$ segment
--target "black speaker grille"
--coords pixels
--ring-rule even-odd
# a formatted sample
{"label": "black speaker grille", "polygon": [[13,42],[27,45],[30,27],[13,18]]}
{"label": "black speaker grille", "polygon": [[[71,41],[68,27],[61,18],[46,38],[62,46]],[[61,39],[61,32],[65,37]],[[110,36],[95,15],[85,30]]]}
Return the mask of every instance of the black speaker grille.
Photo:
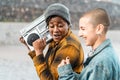
{"label": "black speaker grille", "polygon": [[27,43],[31,46],[34,46],[32,44],[35,40],[39,39],[39,35],[35,33],[33,33],[29,35],[27,39]]}

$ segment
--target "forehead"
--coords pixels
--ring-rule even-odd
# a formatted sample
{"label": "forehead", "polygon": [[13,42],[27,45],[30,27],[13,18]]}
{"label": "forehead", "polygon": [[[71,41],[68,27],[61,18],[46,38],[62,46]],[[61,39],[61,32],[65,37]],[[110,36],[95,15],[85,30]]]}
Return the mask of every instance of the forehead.
{"label": "forehead", "polygon": [[88,22],[88,18],[86,17],[82,17],[81,19],[80,17],[80,22],[86,22],[86,19]]}
{"label": "forehead", "polygon": [[81,26],[86,25],[90,23],[90,17],[84,17],[80,18],[79,22],[79,26]]}
{"label": "forehead", "polygon": [[54,21],[64,21],[62,17],[58,16],[54,16],[50,18],[49,21],[49,22]]}
{"label": "forehead", "polygon": [[80,17],[79,24],[79,28],[92,29],[94,28],[94,25],[93,25],[90,17],[82,17],[81,19]]}

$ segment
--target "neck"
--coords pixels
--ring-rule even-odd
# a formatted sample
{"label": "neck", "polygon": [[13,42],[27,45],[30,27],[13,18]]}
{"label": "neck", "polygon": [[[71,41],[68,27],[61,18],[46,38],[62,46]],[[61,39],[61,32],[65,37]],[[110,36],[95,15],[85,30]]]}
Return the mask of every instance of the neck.
{"label": "neck", "polygon": [[94,50],[107,39],[106,38],[104,35],[103,37],[99,37],[96,41],[92,47],[92,50]]}

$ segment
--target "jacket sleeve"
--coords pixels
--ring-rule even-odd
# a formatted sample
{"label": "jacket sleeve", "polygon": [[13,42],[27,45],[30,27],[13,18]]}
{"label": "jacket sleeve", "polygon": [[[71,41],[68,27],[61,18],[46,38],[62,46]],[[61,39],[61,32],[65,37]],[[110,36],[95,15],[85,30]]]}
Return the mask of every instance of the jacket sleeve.
{"label": "jacket sleeve", "polygon": [[74,72],[73,71],[70,64],[66,65],[63,66],[58,68],[59,80],[110,80],[107,78],[109,74],[109,70],[108,70],[104,67],[99,65],[92,67],[94,66],[89,66],[89,68],[85,69],[79,74],[78,74]]}
{"label": "jacket sleeve", "polygon": [[[78,74],[74,72],[73,71],[72,66],[71,68],[71,64],[66,64],[68,65],[65,65],[61,67],[58,68],[58,72],[59,76],[58,80],[79,80],[79,74]],[[81,80],[81,79],[80,78],[80,80]]]}
{"label": "jacket sleeve", "polygon": [[54,78],[50,72],[50,71],[47,64],[46,65],[45,59],[43,54],[39,55],[40,56],[35,56],[35,51],[33,51],[29,53],[30,56],[33,60],[34,65],[36,69],[36,71],[38,75],[40,78],[40,80],[56,80],[52,78]]}

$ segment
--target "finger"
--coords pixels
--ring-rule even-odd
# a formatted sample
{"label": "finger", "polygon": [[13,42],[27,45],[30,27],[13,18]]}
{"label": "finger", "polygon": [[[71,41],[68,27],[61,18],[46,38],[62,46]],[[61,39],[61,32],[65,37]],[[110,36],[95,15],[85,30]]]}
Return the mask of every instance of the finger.
{"label": "finger", "polygon": [[22,43],[23,38],[24,37],[20,37],[19,39]]}
{"label": "finger", "polygon": [[33,47],[34,47],[40,43],[40,40],[38,39],[33,42],[32,43]]}
{"label": "finger", "polygon": [[63,65],[66,64],[66,60],[62,60],[61,64]]}
{"label": "finger", "polygon": [[66,64],[66,61],[63,59],[58,66],[59,67],[60,67]]}
{"label": "finger", "polygon": [[45,46],[46,42],[44,38],[41,39],[41,43],[44,47]]}
{"label": "finger", "polygon": [[68,55],[66,58],[66,64],[70,64],[70,59]]}
{"label": "finger", "polygon": [[44,44],[45,46],[46,44],[46,38],[47,37],[43,38]]}
{"label": "finger", "polygon": [[23,37],[20,37],[19,40],[20,42],[26,45],[26,43]]}

